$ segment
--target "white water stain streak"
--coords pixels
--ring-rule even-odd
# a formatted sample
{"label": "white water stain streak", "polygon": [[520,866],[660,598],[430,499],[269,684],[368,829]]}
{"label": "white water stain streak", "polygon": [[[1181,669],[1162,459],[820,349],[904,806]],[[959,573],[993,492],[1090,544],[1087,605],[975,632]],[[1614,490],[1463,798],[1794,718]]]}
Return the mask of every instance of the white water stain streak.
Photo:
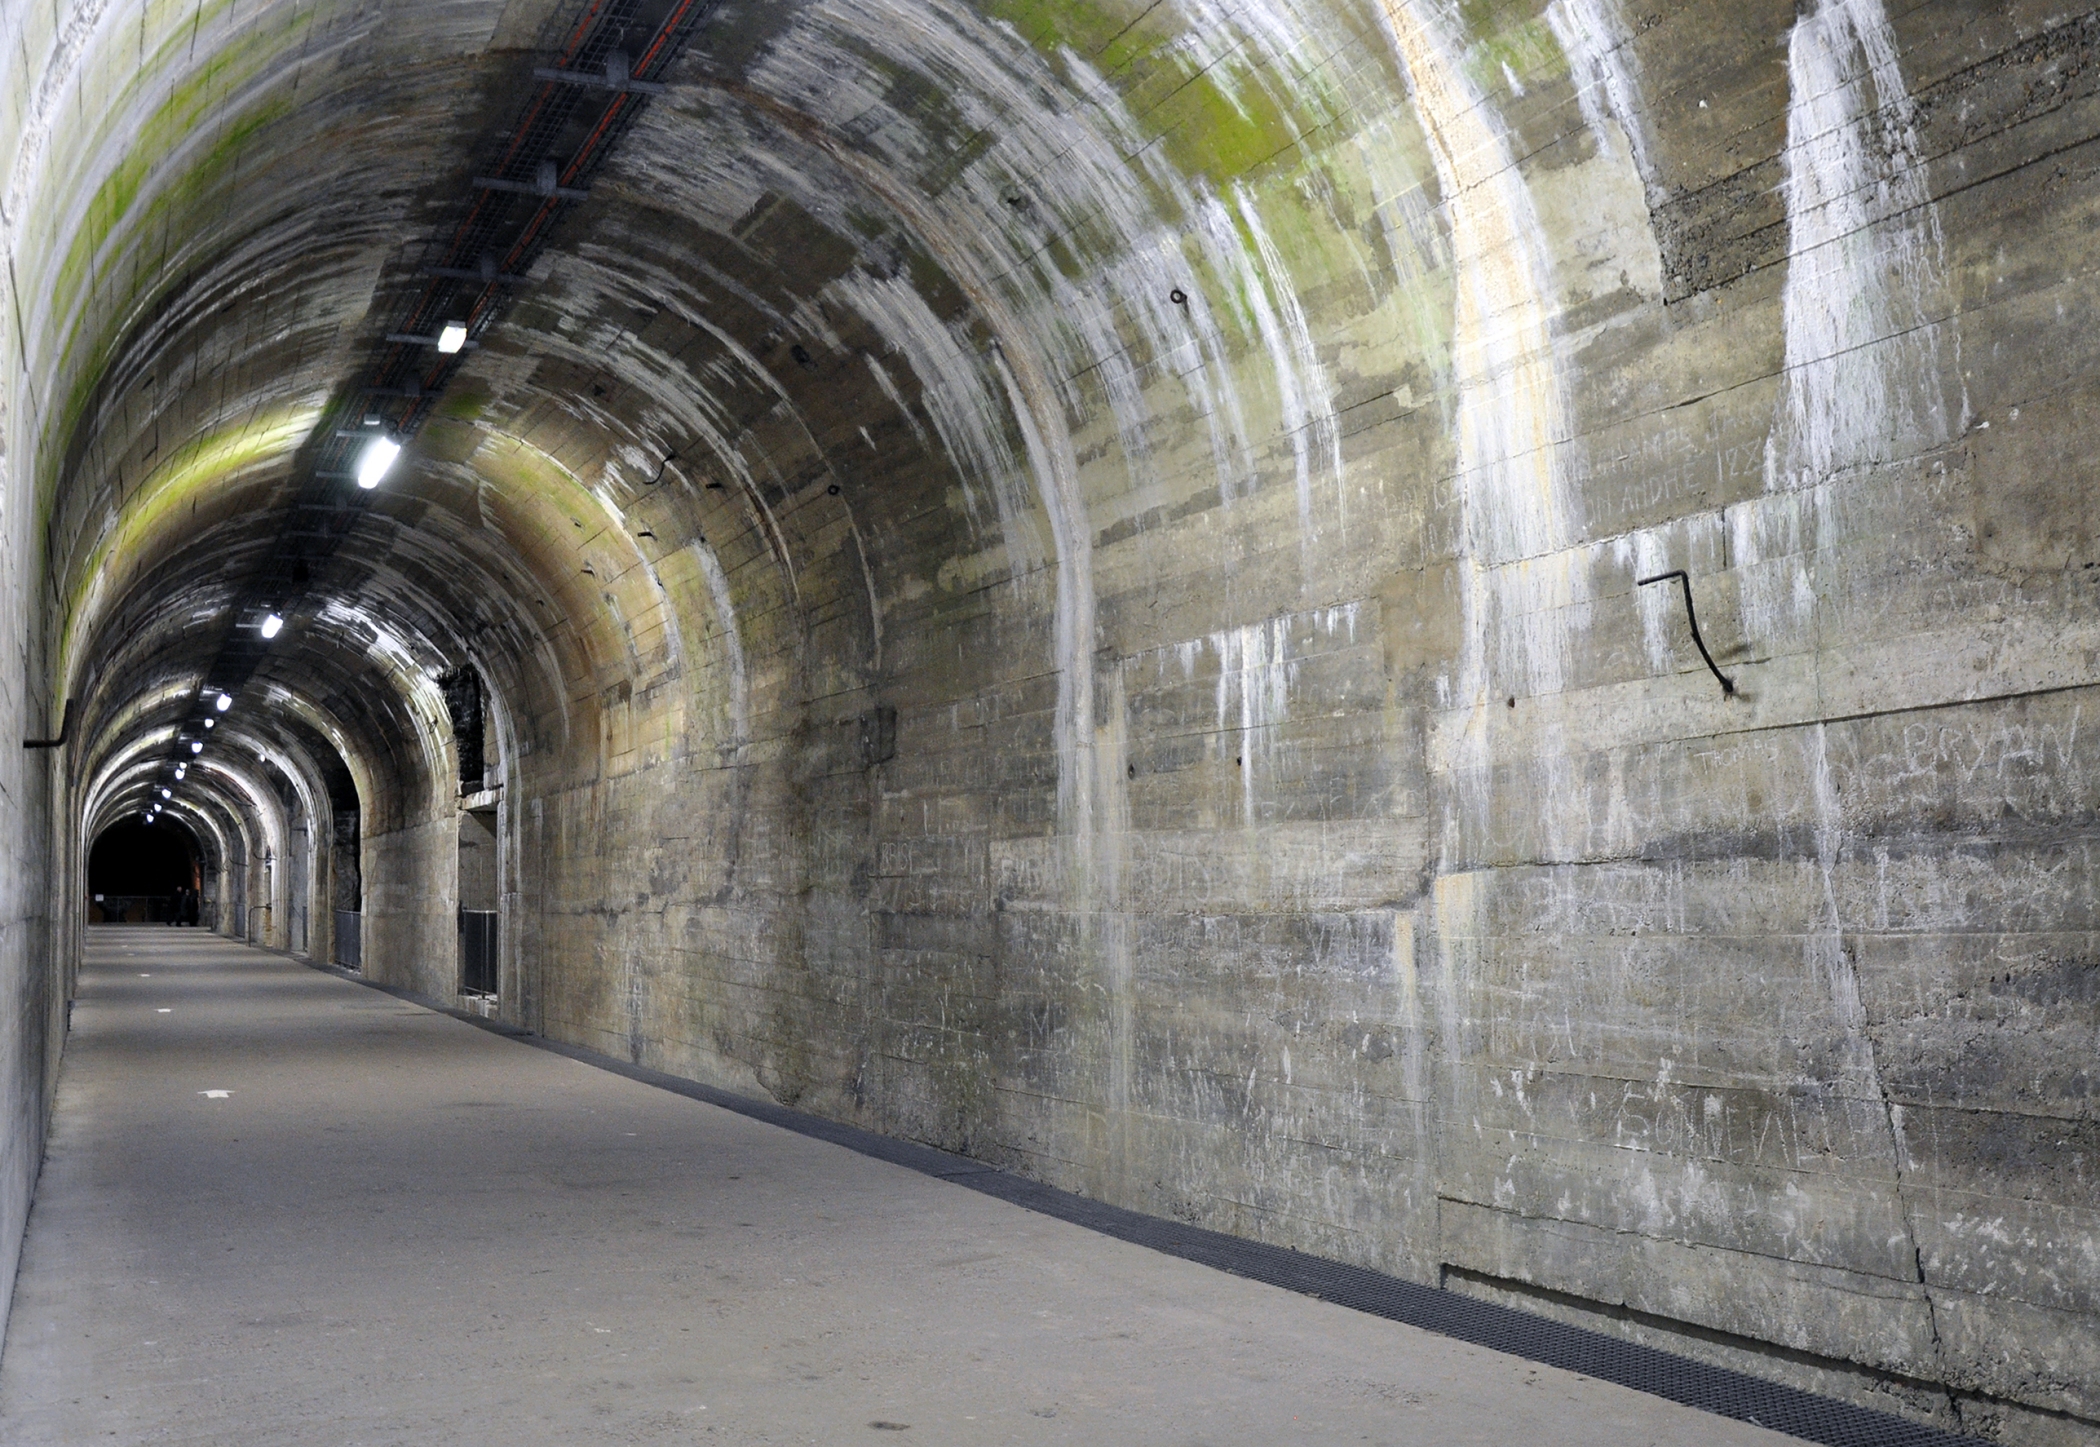
{"label": "white water stain streak", "polygon": [[1262,794],[1274,782],[1284,750],[1283,730],[1290,717],[1290,697],[1301,659],[1341,634],[1349,647],[1356,639],[1361,605],[1352,603],[1301,614],[1282,616],[1211,633],[1205,640],[1218,659],[1218,674],[1215,686],[1215,730],[1222,749],[1232,751],[1239,760],[1242,827],[1252,828],[1261,822]]}
{"label": "white water stain streak", "polygon": [[1450,233],[1455,276],[1454,369],[1459,390],[1458,435],[1468,554],[1481,566],[1490,567],[1563,549],[1576,536],[1571,500],[1558,475],[1554,446],[1562,437],[1563,400],[1551,338],[1547,248],[1528,190],[1510,155],[1501,127],[1464,73],[1457,50],[1424,0],[1386,0],[1386,9],[1434,161]]}
{"label": "white water stain streak", "polygon": [[1842,520],[1832,505],[1832,483],[1855,471],[1910,458],[1945,444],[1966,426],[1966,399],[1959,383],[1959,338],[1948,312],[1943,238],[1914,131],[1914,111],[1899,68],[1894,37],[1880,0],[1828,0],[1796,23],[1788,42],[1789,99],[1784,191],[1789,227],[1788,275],[1782,289],[1785,381],[1765,456],[1766,497],[1729,509],[1730,550],[1740,575],[1744,636],[1770,648],[1804,642],[1815,612],[1812,553],[1835,542]]}
{"label": "white water stain streak", "polygon": [[1789,225],[1789,269],[1783,292],[1786,376],[1779,420],[1767,448],[1766,487],[1775,490],[1816,486],[1849,469],[1908,457],[1946,442],[1960,423],[1959,403],[1949,398],[1938,313],[1945,283],[1944,247],[1889,22],[1880,0],[1827,0],[1794,26],[1788,45],[1789,97],[1784,189]]}
{"label": "white water stain streak", "polygon": [[1216,727],[1220,738],[1238,749],[1242,827],[1252,828],[1257,824],[1260,777],[1272,768],[1280,729],[1288,718],[1292,666],[1285,657],[1289,619],[1272,619],[1211,634],[1208,641],[1220,660],[1216,691]]}
{"label": "white water stain streak", "polygon": [[929,441],[923,428],[887,370],[873,354],[864,354],[864,359],[871,374],[885,396],[897,409],[900,415],[907,424],[920,448],[926,451],[929,447]]}
{"label": "white water stain streak", "polygon": [[[1000,350],[993,358],[995,370],[1008,392],[1057,545],[1054,656],[1059,666],[1056,730],[1060,752],[1059,814],[1078,846],[1075,862],[1082,899],[1099,897],[1107,908],[1120,898],[1120,878],[1110,873],[1097,878],[1094,868],[1096,817],[1113,811],[1098,810],[1096,794],[1103,787],[1093,766],[1094,686],[1092,653],[1095,609],[1089,538],[1074,471],[1076,466],[1062,413],[1047,393],[1047,382],[1038,374],[1025,383],[1021,375],[1033,359]],[[1125,793],[1120,773],[1105,788],[1119,798]]]}
{"label": "white water stain streak", "polygon": [[[1047,551],[1022,465],[1009,443],[1009,399],[964,326],[941,321],[905,277],[882,279],[852,271],[829,284],[827,295],[859,313],[904,359],[920,381],[922,402],[955,468],[972,528],[997,537],[1012,574],[1024,574],[1043,567]],[[907,417],[911,415],[885,374],[876,366],[878,380]],[[987,511],[982,492],[989,490],[992,507]]]}
{"label": "white water stain streak", "polygon": [[[1325,471],[1335,490],[1335,524],[1345,539],[1347,526],[1339,420],[1334,407],[1333,388],[1317,352],[1308,321],[1283,258],[1264,226],[1252,196],[1243,185],[1234,185],[1235,208],[1261,264],[1260,287],[1249,288],[1250,301],[1258,305],[1259,326],[1275,366],[1283,408],[1283,425],[1293,447],[1297,498],[1303,542],[1308,549],[1318,533],[1313,515],[1312,452],[1318,448]],[[1273,312],[1260,300],[1265,292],[1273,298]]]}
{"label": "white water stain streak", "polygon": [[[1497,120],[1465,76],[1456,42],[1428,0],[1385,0],[1386,11],[1436,172],[1450,238],[1454,285],[1453,370],[1458,396],[1455,421],[1462,516],[1460,596],[1464,630],[1452,705],[1465,710],[1435,745],[1435,767],[1455,783],[1443,836],[1447,848],[1459,847],[1469,828],[1483,828],[1492,813],[1489,746],[1490,709],[1508,695],[1556,693],[1568,671],[1574,632],[1585,619],[1589,588],[1573,499],[1560,473],[1555,446],[1564,435],[1564,402],[1551,331],[1546,238]],[[1532,772],[1550,774],[1556,761],[1548,758]]]}
{"label": "white water stain streak", "polygon": [[739,759],[749,740],[749,690],[746,658],[742,645],[734,601],[727,577],[713,548],[697,541],[689,546],[710,595],[730,671],[730,737],[726,744],[718,745],[721,753]]}
{"label": "white water stain streak", "polygon": [[1579,108],[1600,150],[1609,157],[1618,154],[1615,133],[1644,182],[1652,175],[1640,102],[1640,68],[1618,0],[1552,0],[1542,16],[1567,58]]}
{"label": "white water stain streak", "polygon": [[[1047,528],[1055,592],[1052,656],[1056,677],[1057,815],[1068,849],[1065,873],[1068,904],[1087,925],[1105,989],[1129,990],[1128,934],[1114,919],[1122,893],[1116,843],[1101,838],[1126,812],[1124,771],[1097,768],[1094,589],[1091,533],[1079,485],[1078,462],[1061,390],[1052,377],[1070,376],[1053,330],[1034,325],[1028,299],[1001,264],[1012,245],[995,230],[1006,208],[988,168],[976,165],[937,199],[912,180],[927,157],[877,158],[818,118],[832,113],[844,67],[810,63],[841,49],[828,44],[821,26],[838,19],[842,35],[909,37],[908,51],[926,58],[930,78],[965,108],[965,122],[1043,152],[1014,172],[1034,178],[1038,206],[1077,216],[1082,201],[1139,194],[1121,159],[1093,130],[1054,108],[1030,108],[1026,127],[972,107],[972,96],[1029,97],[1052,89],[1019,38],[992,30],[965,8],[938,3],[896,7],[869,0],[831,0],[806,12],[754,68],[754,79],[783,100],[742,93],[740,103],[761,110],[838,166],[853,186],[888,209],[969,301],[994,341],[988,365],[1006,394]],[[1155,308],[1178,313],[1161,282],[1150,288]],[[1007,547],[1027,546],[1025,525]],[[1103,1023],[1113,1032],[1121,1005]],[[1139,263],[1166,275],[1160,260]]]}

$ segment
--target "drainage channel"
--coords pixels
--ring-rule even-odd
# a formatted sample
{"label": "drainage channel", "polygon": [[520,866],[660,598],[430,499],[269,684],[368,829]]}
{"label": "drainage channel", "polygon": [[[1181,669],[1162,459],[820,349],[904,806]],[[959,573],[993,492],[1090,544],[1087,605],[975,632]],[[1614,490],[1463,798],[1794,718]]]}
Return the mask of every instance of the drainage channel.
{"label": "drainage channel", "polygon": [[1549,1365],[1830,1447],[1989,1447],[1975,1439],[1458,1293],[1106,1204],[957,1155],[666,1074],[450,1007],[433,998],[329,965],[301,960],[316,970],[360,984],[549,1053],[955,1184],[1132,1244],[1517,1357]]}

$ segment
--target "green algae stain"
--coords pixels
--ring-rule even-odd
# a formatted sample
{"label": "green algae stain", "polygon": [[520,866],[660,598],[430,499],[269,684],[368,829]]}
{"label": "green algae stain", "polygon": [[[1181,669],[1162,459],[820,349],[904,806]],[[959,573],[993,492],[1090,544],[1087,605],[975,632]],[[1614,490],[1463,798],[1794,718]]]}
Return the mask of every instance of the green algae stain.
{"label": "green algae stain", "polygon": [[114,522],[104,532],[84,566],[70,579],[60,650],[60,677],[73,677],[75,655],[97,591],[136,565],[137,561],[178,533],[180,515],[244,472],[290,456],[315,422],[310,409],[287,407],[275,413],[203,435],[173,451],[121,504]]}
{"label": "green algae stain", "polygon": [[[269,61],[282,54],[280,42],[289,36],[240,34],[172,88],[150,116],[125,134],[122,158],[97,187],[80,226],[59,266],[52,294],[62,309],[71,304],[106,242],[132,210],[149,174],[178,151],[196,132],[221,96],[252,82]],[[173,38],[165,42],[141,76],[172,62],[181,45]],[[129,114],[129,107],[119,103],[105,109],[105,119],[119,123]],[[216,143],[201,164],[210,165],[226,146]],[[219,0],[211,12],[226,9],[232,0]],[[254,128],[248,126],[242,139],[252,136]]]}
{"label": "green algae stain", "polygon": [[985,10],[993,17],[1007,22],[1037,49],[1051,55],[1068,49],[1086,60],[1097,71],[1112,77],[1158,47],[1166,37],[1161,27],[1148,22],[1149,8],[1131,7],[1126,12],[1079,0],[991,0]]}
{"label": "green algae stain", "polygon": [[[1246,175],[1297,144],[1303,132],[1321,124],[1332,109],[1325,95],[1309,83],[1305,93],[1279,93],[1279,76],[1260,70],[1249,55],[1236,53],[1212,65],[1203,62],[1176,20],[1154,6],[1117,7],[1080,0],[991,0],[987,13],[1011,26],[1070,82],[1075,60],[1106,80],[1120,94],[1127,110],[1181,174],[1220,182]],[[1075,84],[1072,89],[1084,94],[1092,86]]]}
{"label": "green algae stain", "polygon": [[472,382],[451,388],[437,408],[437,416],[454,421],[472,422],[480,418],[490,399],[486,389]]}
{"label": "green algae stain", "polygon": [[[76,379],[47,417],[52,436],[70,436],[80,426],[121,341],[100,329],[92,312],[106,319],[140,315],[145,300],[171,283],[158,267],[131,266],[126,283],[98,288],[99,307],[86,296],[101,259],[105,282],[125,273],[112,253],[112,239],[123,233],[133,249],[155,234],[173,255],[221,214],[208,204],[267,130],[283,121],[295,109],[290,94],[262,95],[220,122],[209,143],[164,185],[154,187],[155,174],[194,142],[217,111],[230,112],[273,63],[291,54],[313,18],[304,12],[275,27],[240,26],[202,62],[172,85],[144,123],[129,123],[138,93],[155,77],[185,64],[194,30],[233,8],[234,0],[212,0],[167,34],[148,61],[127,72],[102,114],[105,131],[87,154],[103,154],[117,143],[112,129],[123,127],[121,156],[97,185],[50,276],[51,315],[69,317],[51,372]],[[52,479],[64,453],[56,448],[46,452],[45,481]]]}
{"label": "green algae stain", "polygon": [[[261,105],[223,130],[210,149],[172,185],[156,194],[146,206],[138,229],[144,231],[165,218],[172,227],[178,217],[203,214],[202,204],[260,134],[279,121],[291,110],[288,100],[274,100]],[[76,378],[55,418],[64,436],[81,421],[112,359],[120,338],[99,335],[85,365],[73,369]],[[58,361],[62,373],[73,363],[82,334],[78,329],[70,335]],[[166,280],[156,275],[154,282]]]}
{"label": "green algae stain", "polygon": [[1467,75],[1486,92],[1506,87],[1513,75],[1520,81],[1535,76],[1566,74],[1567,63],[1550,29],[1530,5],[1516,0],[1467,0],[1459,7],[1465,33],[1470,39],[1463,62]]}
{"label": "green algae stain", "polygon": [[1160,129],[1167,156],[1184,175],[1202,174],[1218,182],[1247,175],[1297,144],[1300,130],[1264,85],[1248,84],[1231,96],[1208,75],[1192,74],[1171,96],[1143,119]]}

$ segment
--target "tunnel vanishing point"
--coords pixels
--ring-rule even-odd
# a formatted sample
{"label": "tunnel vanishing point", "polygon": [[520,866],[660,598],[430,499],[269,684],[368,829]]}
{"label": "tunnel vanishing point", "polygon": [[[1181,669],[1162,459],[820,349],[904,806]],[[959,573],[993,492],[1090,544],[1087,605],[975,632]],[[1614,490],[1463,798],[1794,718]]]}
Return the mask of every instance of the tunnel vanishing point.
{"label": "tunnel vanishing point", "polygon": [[0,721],[28,746],[0,748],[0,1277],[10,1278],[38,1170],[87,925],[89,856],[111,829],[167,831],[188,851],[202,925],[655,1070],[945,1149],[1106,1202],[1514,1306],[1967,1433],[2020,1444],[2100,1443],[2100,440],[2100,9],[2000,0],[0,0],[0,479]]}

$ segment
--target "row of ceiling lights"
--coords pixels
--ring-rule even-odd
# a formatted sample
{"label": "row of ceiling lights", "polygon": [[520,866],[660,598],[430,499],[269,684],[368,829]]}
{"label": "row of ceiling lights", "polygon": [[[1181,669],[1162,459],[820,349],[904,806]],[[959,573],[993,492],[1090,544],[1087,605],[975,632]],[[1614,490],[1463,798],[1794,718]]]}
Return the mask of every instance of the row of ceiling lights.
{"label": "row of ceiling lights", "polygon": [[[556,68],[535,70],[535,76],[550,83],[520,118],[507,155],[534,140],[549,145],[561,122],[535,133],[533,123],[549,114],[566,118],[568,102],[550,100],[566,86],[601,86],[615,94],[570,165],[578,187],[559,186],[560,167],[545,155],[537,161],[538,184],[529,187],[515,180],[476,181],[482,191],[525,192],[543,197],[522,235],[512,242],[506,259],[521,273],[546,240],[545,224],[582,195],[581,180],[600,163],[651,96],[663,93],[663,84],[635,73],[661,74],[714,5],[703,0],[671,0],[638,68],[623,50],[603,48],[618,38],[639,7],[630,0],[607,7],[603,0],[588,0]],[[419,409],[427,409],[431,397],[421,376],[410,376],[405,391],[395,392],[388,372],[379,378],[389,385],[367,389],[380,395],[410,397],[414,404],[397,429],[375,413],[365,416],[366,427],[374,429],[358,454],[351,475],[361,492],[376,489],[398,460]],[[432,276],[481,281],[482,291],[473,315],[484,328],[505,303],[496,282],[514,283],[520,278],[500,270],[492,252],[484,252],[477,273],[453,270],[465,263],[448,254],[445,266],[425,268]],[[448,357],[479,345],[470,339],[471,321],[445,320],[433,336],[423,332],[429,324],[413,313],[410,325],[386,336],[388,343],[427,346]],[[262,640],[274,640],[285,626],[283,593],[268,597],[258,630]],[[495,237],[474,232],[477,218],[487,221],[479,199],[453,246],[492,244]],[[186,759],[178,752],[174,778],[184,778],[189,760],[202,753],[203,739],[192,738]],[[162,785],[148,818],[172,800],[172,790]],[[233,697],[222,689],[215,698],[216,712],[229,710]],[[305,582],[306,564],[300,559],[291,575],[295,584]],[[593,70],[600,60],[605,70],[602,82]],[[216,720],[207,715],[202,726],[210,731]],[[444,293],[426,293],[424,306]],[[496,311],[481,310],[493,297]],[[436,379],[440,392],[449,376]]]}
{"label": "row of ceiling lights", "polygon": [[[172,790],[164,786],[156,786],[159,797],[150,806],[144,817],[149,823],[154,821],[167,803],[172,800]],[[220,691],[212,704],[216,713],[224,713],[231,708],[234,699],[228,694]],[[177,762],[174,773],[178,782],[186,777],[188,760]],[[203,740],[189,740],[189,752],[193,757],[202,753]],[[207,730],[215,729],[216,717],[206,717],[203,727]],[[281,627],[282,620],[273,614],[270,618]],[[273,636],[275,631],[266,624],[266,634]]]}
{"label": "row of ceiling lights", "polygon": [[[383,435],[373,438],[360,456],[356,478],[359,488],[367,490],[375,489],[391,469],[402,449],[400,442],[391,436]],[[441,351],[457,352],[465,340],[465,325],[457,322],[447,324],[436,343]],[[259,631],[265,640],[277,638],[285,625],[284,617],[273,610],[261,620]],[[170,789],[161,787],[159,800],[151,806],[145,817],[151,823],[173,795]],[[231,695],[220,691],[214,701],[215,712],[225,713],[233,703]],[[202,752],[205,743],[200,739],[188,740],[189,754],[194,757]],[[175,769],[175,777],[180,780],[186,776],[188,761],[179,761]],[[215,729],[216,719],[208,716],[202,723],[205,730]]]}
{"label": "row of ceiling lights", "polygon": [[[401,441],[389,432],[373,438],[360,455],[354,478],[359,488],[367,491],[377,488],[403,450]],[[468,327],[464,321],[447,321],[435,337],[401,338],[435,346],[441,354],[457,354],[467,345]],[[273,637],[276,630],[265,623],[264,637]]]}
{"label": "row of ceiling lights", "polygon": [[[354,475],[358,488],[368,491],[375,489],[390,471],[402,452],[402,442],[389,432],[374,436],[360,454]],[[436,336],[413,338],[449,355],[461,352],[469,342],[466,322],[447,321]],[[280,612],[269,611],[259,623],[260,636],[267,641],[279,636],[286,623]],[[162,785],[144,817],[150,824],[172,799],[172,789]],[[224,713],[232,706],[232,695],[219,691],[214,702],[215,712]],[[187,740],[190,757],[200,755],[205,743],[200,739]],[[174,772],[178,782],[186,776],[188,762],[179,756]],[[214,729],[217,719],[208,716],[203,722],[204,730]]]}

